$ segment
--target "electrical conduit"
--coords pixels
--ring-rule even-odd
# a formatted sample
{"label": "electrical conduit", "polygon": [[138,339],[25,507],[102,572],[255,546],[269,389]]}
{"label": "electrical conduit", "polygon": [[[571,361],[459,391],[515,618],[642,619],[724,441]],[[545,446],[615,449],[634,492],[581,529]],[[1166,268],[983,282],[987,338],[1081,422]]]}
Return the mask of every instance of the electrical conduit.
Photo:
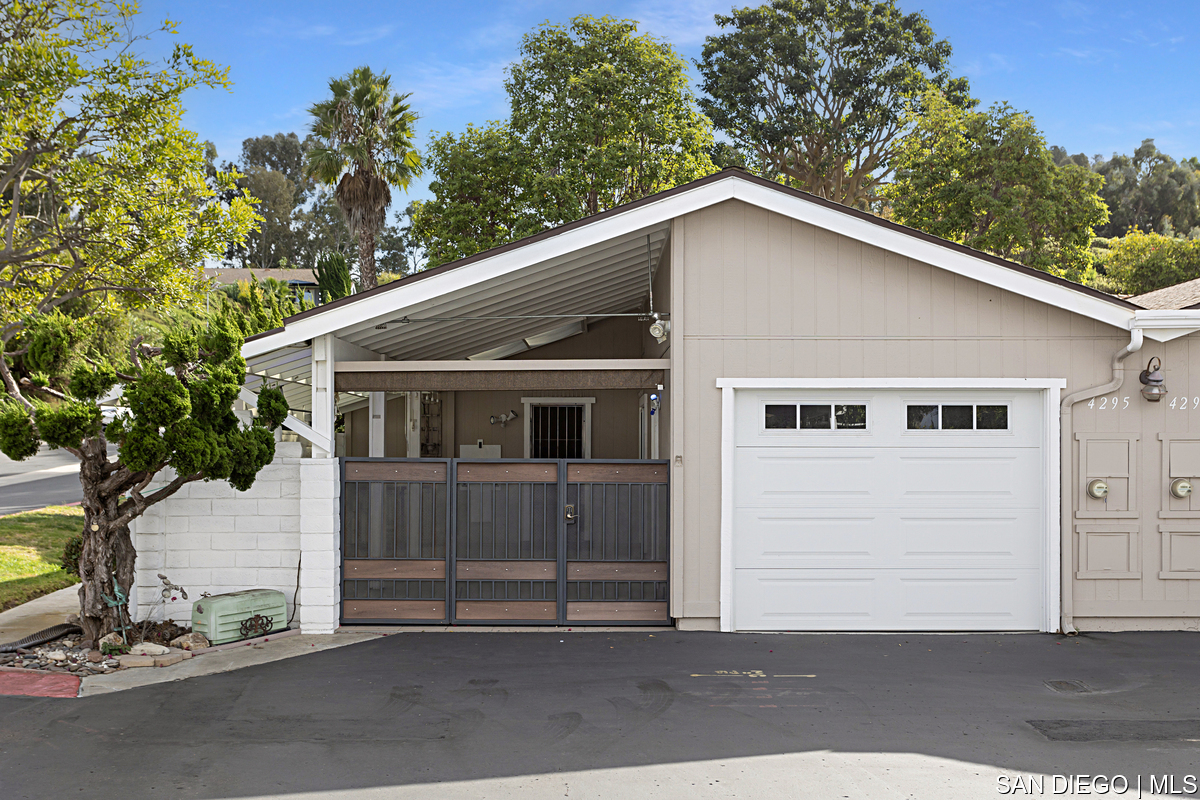
{"label": "electrical conduit", "polygon": [[1129,344],[1114,353],[1111,364],[1112,378],[1108,383],[1084,389],[1062,398],[1060,410],[1060,425],[1061,453],[1060,464],[1061,486],[1060,495],[1061,517],[1061,587],[1060,632],[1066,634],[1077,633],[1073,621],[1073,511],[1074,507],[1072,441],[1072,407],[1076,403],[1118,391],[1124,382],[1124,359],[1142,349],[1144,338],[1143,330],[1134,328],[1131,332]]}

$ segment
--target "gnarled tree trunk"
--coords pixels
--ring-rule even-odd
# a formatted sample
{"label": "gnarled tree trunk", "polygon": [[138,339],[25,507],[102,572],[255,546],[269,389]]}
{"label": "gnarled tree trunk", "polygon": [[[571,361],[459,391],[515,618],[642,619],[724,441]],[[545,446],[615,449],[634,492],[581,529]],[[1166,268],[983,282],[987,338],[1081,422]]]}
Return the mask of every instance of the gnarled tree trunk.
{"label": "gnarled tree trunk", "polygon": [[[133,587],[136,553],[128,525],[149,506],[174,494],[183,484],[201,478],[200,474],[176,477],[165,486],[144,498],[141,494],[154,476],[155,472],[134,472],[118,463],[108,462],[106,437],[98,436],[84,440],[76,454],[81,463],[80,480],[83,488],[84,528],[82,532],[83,545],[79,564],[80,586],[80,622],[85,638],[95,642],[133,619],[128,609]],[[117,604],[112,606],[105,597]]]}
{"label": "gnarled tree trunk", "polygon": [[128,488],[112,481],[107,458],[107,443],[102,436],[83,441],[79,454],[81,459],[80,478],[83,488],[84,528],[82,534],[83,544],[79,566],[82,583],[79,590],[80,604],[80,622],[85,639],[97,641],[123,624],[122,618],[128,619],[127,603],[111,606],[104,598],[118,601],[117,585],[126,602],[132,590],[136,553],[131,538],[128,523],[123,521],[120,509],[120,492]]}

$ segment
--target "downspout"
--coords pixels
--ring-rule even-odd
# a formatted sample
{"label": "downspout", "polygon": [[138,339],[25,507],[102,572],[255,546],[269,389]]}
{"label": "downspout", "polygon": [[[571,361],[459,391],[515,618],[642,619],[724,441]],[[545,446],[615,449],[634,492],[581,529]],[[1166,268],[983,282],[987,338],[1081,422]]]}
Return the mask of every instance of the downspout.
{"label": "downspout", "polygon": [[1073,493],[1072,428],[1072,407],[1076,403],[1120,390],[1124,380],[1124,359],[1143,348],[1144,332],[1136,328],[1131,330],[1130,343],[1114,353],[1111,364],[1112,378],[1108,383],[1081,390],[1062,398],[1060,410],[1060,443],[1061,451],[1060,464],[1061,486],[1060,495],[1061,517],[1061,608],[1060,631],[1065,634],[1076,633],[1073,621],[1073,519],[1074,497]]}

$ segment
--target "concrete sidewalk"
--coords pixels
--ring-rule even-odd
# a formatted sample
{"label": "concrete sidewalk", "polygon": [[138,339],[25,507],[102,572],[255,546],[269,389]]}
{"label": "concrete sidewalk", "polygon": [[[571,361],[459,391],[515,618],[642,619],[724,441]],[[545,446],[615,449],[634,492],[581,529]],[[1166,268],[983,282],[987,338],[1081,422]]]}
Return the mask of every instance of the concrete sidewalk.
{"label": "concrete sidewalk", "polygon": [[356,633],[341,635],[296,635],[238,648],[201,654],[168,667],[149,667],[125,669],[109,674],[83,677],[79,697],[99,695],[160,683],[176,681],[237,670],[247,667],[315,653],[377,638],[380,634],[366,633]]}
{"label": "concrete sidewalk", "polygon": [[46,628],[65,623],[69,615],[79,613],[79,583],[34,599],[16,607],[0,613],[0,644],[16,641]]}

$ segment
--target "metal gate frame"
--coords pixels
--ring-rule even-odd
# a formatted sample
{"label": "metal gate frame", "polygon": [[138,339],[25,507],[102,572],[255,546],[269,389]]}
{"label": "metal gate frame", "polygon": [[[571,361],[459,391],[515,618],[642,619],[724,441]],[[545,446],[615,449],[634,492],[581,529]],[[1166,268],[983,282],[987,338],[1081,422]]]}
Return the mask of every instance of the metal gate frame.
{"label": "metal gate frame", "polygon": [[[567,620],[567,589],[568,577],[566,504],[569,465],[580,464],[615,465],[657,465],[667,467],[668,487],[670,473],[668,460],[634,459],[524,459],[340,457],[339,478],[341,485],[339,508],[339,544],[341,577],[337,586],[340,625],[542,625],[551,625],[578,627],[601,626],[643,626],[661,624],[643,620]],[[346,558],[344,501],[347,463],[441,463],[446,465],[446,497],[445,614],[442,619],[425,619],[399,620],[392,618],[346,618],[343,591]],[[557,469],[556,560],[556,621],[542,620],[459,620],[456,616],[457,549],[456,545],[458,468],[460,464],[555,464]],[[670,564],[670,489],[667,493],[665,557]],[[417,559],[381,559],[375,561],[413,561]],[[667,580],[669,598],[669,568]]]}

